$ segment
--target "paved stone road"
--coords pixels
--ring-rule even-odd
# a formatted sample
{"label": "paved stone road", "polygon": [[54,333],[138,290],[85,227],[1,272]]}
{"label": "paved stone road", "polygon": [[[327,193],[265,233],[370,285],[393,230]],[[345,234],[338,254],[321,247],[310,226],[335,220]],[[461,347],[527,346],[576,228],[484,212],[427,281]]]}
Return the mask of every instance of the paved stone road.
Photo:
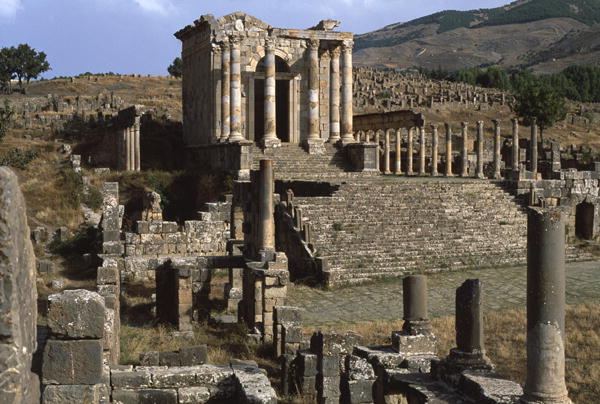
{"label": "paved stone road", "polygon": [[[402,279],[394,279],[363,285],[341,288],[330,291],[300,286],[291,288],[288,292],[288,304],[306,308],[307,312],[304,322],[307,325],[332,325],[344,323],[359,323],[377,320],[400,320],[403,314],[402,303]],[[516,308],[526,308],[526,267],[510,267],[512,268],[485,269],[428,275],[429,299],[429,312],[431,317],[452,316],[454,312],[455,289],[467,278],[478,278],[483,282],[484,292],[484,306],[486,311],[497,311]],[[600,260],[587,262],[571,263],[566,265],[567,291],[567,304],[574,304],[589,300],[600,300]]]}

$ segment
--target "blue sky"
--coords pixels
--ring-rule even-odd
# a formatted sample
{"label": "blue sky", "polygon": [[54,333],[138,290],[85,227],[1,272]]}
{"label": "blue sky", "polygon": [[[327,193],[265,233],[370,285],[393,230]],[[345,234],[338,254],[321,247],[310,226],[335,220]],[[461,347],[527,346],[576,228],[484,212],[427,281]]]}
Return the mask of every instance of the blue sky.
{"label": "blue sky", "polygon": [[8,0],[0,0],[0,47],[11,46],[24,43],[47,53],[52,70],[46,73],[45,77],[77,74],[88,71],[98,73],[111,71],[117,73],[166,74],[166,68],[173,59],[180,54],[180,43],[172,34],[186,25],[190,24],[202,14],[213,14],[217,17],[239,10],[255,16],[276,27],[305,28],[312,26],[322,19],[333,18],[341,21],[340,30],[362,33],[374,30],[395,22],[406,21],[446,9],[464,10],[495,7],[505,4],[510,0],[430,0],[426,1],[404,0],[272,0],[265,1],[249,0]]}

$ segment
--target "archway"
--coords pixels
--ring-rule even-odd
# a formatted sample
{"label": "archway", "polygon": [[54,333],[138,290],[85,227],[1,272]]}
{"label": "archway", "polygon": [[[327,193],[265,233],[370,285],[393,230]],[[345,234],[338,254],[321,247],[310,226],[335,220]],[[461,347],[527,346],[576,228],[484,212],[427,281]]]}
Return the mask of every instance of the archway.
{"label": "archway", "polygon": [[593,227],[594,221],[594,205],[586,202],[582,202],[576,206],[575,229],[576,236],[582,239],[587,240],[593,239],[594,235]]}
{"label": "archway", "polygon": [[[275,56],[276,78],[276,133],[279,139],[283,142],[290,142],[290,82],[289,78],[280,76],[279,73],[289,73],[290,69],[285,60],[278,56]],[[259,142],[264,135],[264,56],[257,64],[254,82],[254,141]]]}

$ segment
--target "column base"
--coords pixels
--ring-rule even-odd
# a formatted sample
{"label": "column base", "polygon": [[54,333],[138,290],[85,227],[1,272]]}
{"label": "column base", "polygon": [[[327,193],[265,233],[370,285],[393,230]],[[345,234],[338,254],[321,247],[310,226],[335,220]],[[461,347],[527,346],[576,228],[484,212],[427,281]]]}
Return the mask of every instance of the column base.
{"label": "column base", "polygon": [[502,179],[502,176],[500,172],[496,172],[498,173],[494,173],[493,179]]}
{"label": "column base", "polygon": [[276,138],[263,138],[260,142],[260,146],[263,148],[274,148],[281,147],[281,141],[279,138],[275,137]]}
{"label": "column base", "polygon": [[339,143],[340,143],[345,146],[345,145],[353,143],[356,143],[356,140],[355,140],[353,135],[351,134],[347,135],[343,135],[339,141]]}
{"label": "column base", "polygon": [[478,173],[477,175],[476,173],[476,178],[480,179],[484,179],[486,178],[484,174],[482,173]]}
{"label": "column base", "polygon": [[318,138],[316,139],[306,139],[303,145],[306,151],[310,154],[323,154],[325,153],[325,149],[324,142],[322,139]]}
{"label": "column base", "polygon": [[447,173],[443,175],[446,177],[453,177],[456,175],[452,174],[449,174]]}
{"label": "column base", "polygon": [[237,134],[231,134],[227,140],[229,142],[241,142],[245,140],[246,140],[241,133]]}
{"label": "column base", "polygon": [[519,403],[522,404],[573,404],[573,402],[566,396],[559,398],[552,397],[550,398],[532,395],[525,394],[520,398]]}
{"label": "column base", "polygon": [[338,135],[339,136],[329,137],[329,138],[326,143],[335,144],[341,141],[341,137]]}
{"label": "column base", "polygon": [[440,175],[438,172],[432,172],[431,175],[432,177],[436,177]]}
{"label": "column base", "polygon": [[459,373],[465,370],[493,371],[494,367],[490,360],[486,355],[484,351],[465,352],[461,351],[456,348],[452,348],[448,356],[445,361],[452,369]]}

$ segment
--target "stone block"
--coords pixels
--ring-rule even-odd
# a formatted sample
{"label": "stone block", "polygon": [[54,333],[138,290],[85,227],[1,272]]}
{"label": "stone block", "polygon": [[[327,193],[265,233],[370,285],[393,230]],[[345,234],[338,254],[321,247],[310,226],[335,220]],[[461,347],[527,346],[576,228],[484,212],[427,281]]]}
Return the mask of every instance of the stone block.
{"label": "stone block", "polygon": [[103,337],[105,318],[105,307],[104,298],[97,293],[85,290],[67,290],[57,294],[53,294],[48,297],[48,325],[51,335],[59,338],[68,339],[83,339],[88,338],[95,339],[99,339]]}
{"label": "stone block", "polygon": [[178,389],[178,394],[179,404],[203,404],[209,402],[211,395],[210,390],[206,387],[183,387]]}
{"label": "stone block", "polygon": [[160,352],[159,355],[159,365],[162,366],[180,366],[181,364],[181,360],[178,352]]}
{"label": "stone block", "polygon": [[113,369],[111,372],[111,386],[114,388],[130,388],[134,389],[141,388],[147,388],[151,386],[151,375],[149,371],[128,370],[124,370]]}
{"label": "stone block", "polygon": [[282,336],[284,343],[288,344],[291,343],[299,343],[302,341],[303,337],[302,327],[297,325],[290,325],[284,324],[282,327]]}
{"label": "stone block", "polygon": [[159,366],[160,362],[159,361],[159,352],[157,351],[150,351],[141,353],[139,357],[141,365],[146,366]]}
{"label": "stone block", "polygon": [[119,283],[119,272],[118,268],[114,267],[107,267],[101,266],[103,267],[98,267],[97,272],[97,284],[115,284]]}
{"label": "stone block", "polygon": [[322,376],[329,377],[340,377],[340,358],[337,356],[323,355],[318,362],[318,371]]}
{"label": "stone block", "polygon": [[195,346],[184,347],[180,349],[179,353],[181,365],[186,366],[201,365],[207,362],[207,345],[199,345]]}
{"label": "stone block", "polygon": [[366,359],[353,355],[348,355],[345,359],[346,374],[349,380],[366,380],[375,379],[375,375],[373,367]]}
{"label": "stone block", "polygon": [[113,404],[177,404],[177,390],[171,389],[152,389],[130,390],[115,389],[112,393]]}
{"label": "stone block", "polygon": [[166,370],[158,371],[152,373],[152,382],[154,387],[161,388],[169,388],[184,387],[194,385],[196,381],[196,369],[193,367],[174,366]]}
{"label": "stone block", "polygon": [[360,335],[352,331],[341,331],[331,330],[329,331],[320,331],[314,334],[311,338],[311,351],[316,353],[319,355],[336,355],[349,354],[353,351],[353,347],[359,344]]}
{"label": "stone block", "polygon": [[374,401],[373,396],[373,380],[350,380],[348,383],[349,403],[352,404],[367,403],[371,403]]}
{"label": "stone block", "polygon": [[326,397],[333,398],[341,396],[340,389],[340,377],[326,377],[318,374],[317,379],[317,391],[319,397]]}
{"label": "stone block", "polygon": [[301,308],[292,306],[274,306],[275,320],[278,323],[286,323],[284,322],[293,323],[302,323],[302,316],[305,310]]}
{"label": "stone block", "polygon": [[242,366],[233,366],[234,375],[240,387],[240,394],[242,398],[242,402],[268,404],[277,404],[277,396],[265,372],[256,367]]}
{"label": "stone block", "polygon": [[102,356],[102,345],[101,340],[80,340],[74,341],[48,340],[44,349],[43,358],[42,372],[44,384],[69,384],[73,385],[82,384],[97,384],[101,382],[103,377]]}
{"label": "stone block", "polygon": [[436,338],[434,334],[427,334],[407,335],[400,331],[394,331],[392,334],[392,347],[398,352],[404,355],[436,355]]}
{"label": "stone block", "polygon": [[235,384],[233,378],[233,372],[231,367],[226,365],[202,365],[196,367],[196,380],[198,385],[207,387],[218,386],[216,385],[222,386],[226,391],[229,385],[235,390]]}
{"label": "stone block", "polygon": [[298,353],[297,363],[297,367],[299,374],[303,377],[315,377],[318,371],[317,366],[317,355],[314,354],[308,351],[302,351]]}
{"label": "stone block", "polygon": [[94,385],[47,385],[44,389],[42,399],[44,404],[62,404],[75,403],[98,404],[103,404],[108,402],[108,386],[104,384],[98,384]]}

